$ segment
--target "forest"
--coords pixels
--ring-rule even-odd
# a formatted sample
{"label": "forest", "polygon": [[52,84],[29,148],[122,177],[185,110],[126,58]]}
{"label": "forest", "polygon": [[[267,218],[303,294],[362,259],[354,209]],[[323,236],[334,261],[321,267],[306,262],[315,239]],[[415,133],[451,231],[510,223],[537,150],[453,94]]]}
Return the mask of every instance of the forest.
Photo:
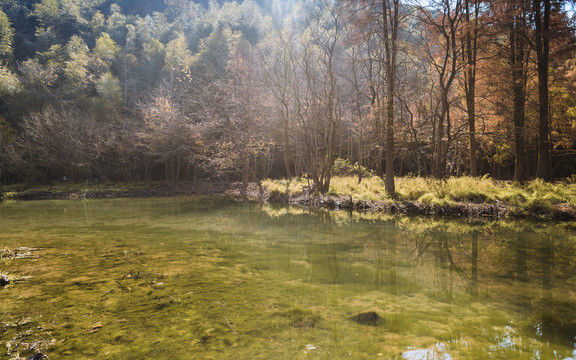
{"label": "forest", "polygon": [[418,3],[396,0],[247,0],[243,2],[168,0],[0,0],[0,183],[42,184],[57,181],[123,182],[221,180],[246,182],[305,175],[319,192],[328,191],[336,164],[345,164],[359,179],[371,173],[385,178],[387,191],[394,192],[394,176],[419,176],[439,178],[468,175],[520,181],[537,178],[547,181],[569,177],[576,173],[576,61],[574,4],[568,1],[536,0],[435,0]]}

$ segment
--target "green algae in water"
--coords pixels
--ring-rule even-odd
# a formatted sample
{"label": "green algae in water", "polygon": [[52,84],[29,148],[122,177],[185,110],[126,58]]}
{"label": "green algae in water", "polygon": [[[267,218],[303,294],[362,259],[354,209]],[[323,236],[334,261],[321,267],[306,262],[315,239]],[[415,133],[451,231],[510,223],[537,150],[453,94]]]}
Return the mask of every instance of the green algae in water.
{"label": "green algae in water", "polygon": [[173,198],[117,200],[14,202],[0,205],[0,249],[37,248],[36,256],[20,259],[1,259],[0,271],[27,279],[0,288],[0,333],[2,358],[32,355],[24,344],[33,344],[54,359],[100,358],[119,359],[376,359],[431,357],[457,359],[532,359],[575,358],[576,328],[576,234],[572,230],[543,225],[479,223],[471,224],[414,218],[376,217],[342,213],[310,213],[297,209],[265,207],[215,198]]}

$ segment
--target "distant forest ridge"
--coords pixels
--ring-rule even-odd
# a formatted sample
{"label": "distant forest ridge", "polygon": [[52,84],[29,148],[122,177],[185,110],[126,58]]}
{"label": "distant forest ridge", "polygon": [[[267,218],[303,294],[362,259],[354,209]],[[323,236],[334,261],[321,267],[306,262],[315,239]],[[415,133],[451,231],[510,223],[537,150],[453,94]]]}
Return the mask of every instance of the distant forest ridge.
{"label": "distant forest ridge", "polygon": [[[54,4],[58,4],[58,9],[60,21],[61,38],[57,41],[68,41],[73,34],[78,35],[87,30],[89,24],[97,12],[101,13],[106,18],[118,10],[127,16],[138,17],[154,16],[154,13],[159,13],[173,18],[181,15],[180,11],[187,7],[189,3],[197,4],[205,8],[216,5],[221,5],[226,1],[218,0],[199,0],[195,1],[181,0],[91,0],[48,1],[28,0],[2,0],[2,10],[8,15],[14,30],[13,51],[15,61],[22,61],[34,56],[40,48],[36,42],[37,29],[43,25],[43,9],[52,7],[56,9]],[[286,9],[293,6],[294,0],[277,0],[273,2],[265,0],[255,0],[261,10],[268,14],[272,14],[272,7]]]}
{"label": "distant forest ridge", "polygon": [[373,173],[386,178],[386,191],[394,192],[394,175],[445,177],[467,175],[522,180],[536,177],[548,180],[572,177],[576,172],[576,33],[573,13],[566,12],[568,1],[479,1],[471,0],[414,2],[357,0],[251,1],[237,2],[173,0],[0,0],[0,183],[42,183],[57,181],[173,181],[207,179],[255,181],[268,177],[292,177],[306,174],[318,192],[328,192],[332,175],[346,163],[346,171],[361,178]]}

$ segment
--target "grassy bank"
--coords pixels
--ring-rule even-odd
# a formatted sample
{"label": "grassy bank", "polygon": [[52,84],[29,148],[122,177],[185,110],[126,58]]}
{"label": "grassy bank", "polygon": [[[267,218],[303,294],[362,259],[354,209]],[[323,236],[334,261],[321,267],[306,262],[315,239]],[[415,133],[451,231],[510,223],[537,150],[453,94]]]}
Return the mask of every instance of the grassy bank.
{"label": "grassy bank", "polygon": [[[330,191],[325,195],[310,193],[309,189],[311,184],[304,178],[268,180],[261,181],[264,194],[260,194],[258,186],[251,184],[248,195],[252,200],[288,203],[305,207],[319,207],[331,209],[352,209],[376,212],[404,213],[414,215],[445,215],[455,217],[482,216],[568,220],[576,220],[576,181],[568,181],[549,183],[538,180],[523,183],[494,180],[486,177],[481,178],[461,177],[440,180],[436,179],[416,177],[402,177],[396,179],[396,192],[392,194],[386,193],[383,179],[374,176],[365,178],[359,183],[357,177],[347,176],[339,176],[332,179]],[[8,185],[3,187],[3,200],[72,199],[84,198],[157,197],[180,195],[207,195],[222,194],[239,197],[241,184],[226,182],[169,183],[127,183],[121,184],[61,183],[43,186]]]}
{"label": "grassy bank", "polygon": [[[429,207],[442,208],[456,207],[462,204],[481,204],[505,206],[507,213],[515,215],[531,215],[544,216],[552,214],[560,208],[567,210],[574,210],[576,202],[576,182],[569,181],[553,183],[549,183],[538,180],[523,183],[515,182],[498,181],[485,177],[481,178],[459,177],[444,179],[436,179],[416,177],[403,177],[396,180],[396,192],[392,194],[386,193],[383,179],[373,176],[364,179],[359,183],[357,177],[336,177],[332,179],[331,190],[325,195],[335,198],[349,198],[355,201],[378,203],[386,205],[408,202]],[[274,197],[282,197],[295,198],[305,193],[308,188],[308,181],[302,177],[289,180],[267,180],[263,182],[263,187]]]}

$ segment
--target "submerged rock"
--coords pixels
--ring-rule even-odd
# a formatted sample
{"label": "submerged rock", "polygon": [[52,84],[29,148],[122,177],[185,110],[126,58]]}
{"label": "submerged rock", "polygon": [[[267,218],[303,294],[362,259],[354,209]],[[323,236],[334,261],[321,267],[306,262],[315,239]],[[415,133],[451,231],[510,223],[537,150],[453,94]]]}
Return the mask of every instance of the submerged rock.
{"label": "submerged rock", "polygon": [[268,199],[269,202],[276,203],[288,203],[290,198],[288,194],[280,192],[281,191],[272,191],[269,196]]}
{"label": "submerged rock", "polygon": [[0,286],[5,286],[9,284],[10,284],[10,279],[7,275],[1,274],[0,275]]}
{"label": "submerged rock", "polygon": [[21,248],[11,249],[4,249],[0,250],[0,258],[5,259],[26,259],[35,258],[32,254],[32,252],[38,251],[43,249],[36,248],[20,247]]}
{"label": "submerged rock", "polygon": [[26,360],[39,360],[47,358],[47,356],[41,353],[36,353],[38,354],[32,355],[26,358]]}
{"label": "submerged rock", "polygon": [[361,325],[374,326],[374,327],[382,325],[384,323],[384,319],[377,313],[374,311],[366,311],[356,314],[351,317],[351,320]]}
{"label": "submerged rock", "polygon": [[307,344],[305,348],[304,353],[308,353],[309,352],[317,349],[317,346],[315,346],[311,344]]}

